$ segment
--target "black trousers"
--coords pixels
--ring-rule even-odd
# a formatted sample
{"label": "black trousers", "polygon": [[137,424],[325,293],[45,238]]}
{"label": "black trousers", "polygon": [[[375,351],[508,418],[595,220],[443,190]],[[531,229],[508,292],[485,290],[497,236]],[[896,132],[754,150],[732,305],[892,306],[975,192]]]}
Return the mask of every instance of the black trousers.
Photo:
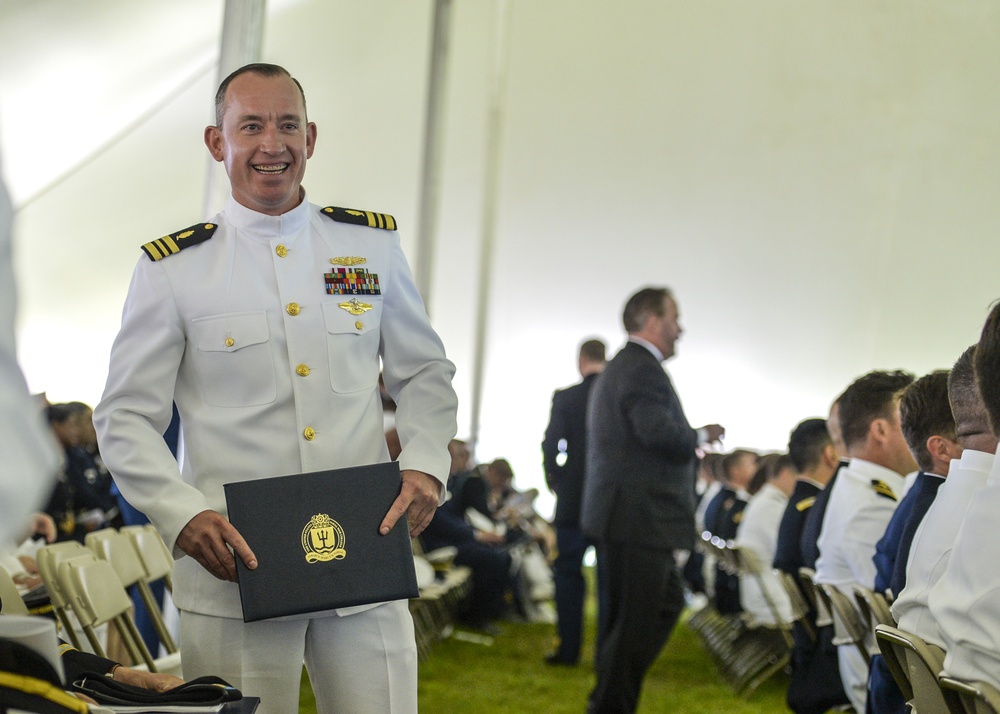
{"label": "black trousers", "polygon": [[597,684],[589,696],[588,714],[626,714],[636,711],[645,674],[670,636],[685,604],[682,580],[671,551],[619,543],[603,543],[598,545],[598,558],[606,564],[608,609],[605,635],[602,640],[596,666]]}

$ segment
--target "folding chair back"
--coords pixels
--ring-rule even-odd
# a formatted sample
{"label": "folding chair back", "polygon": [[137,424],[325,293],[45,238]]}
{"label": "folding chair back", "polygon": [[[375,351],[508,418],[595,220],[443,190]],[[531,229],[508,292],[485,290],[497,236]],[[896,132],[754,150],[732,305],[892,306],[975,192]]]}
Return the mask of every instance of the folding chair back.
{"label": "folding chair back", "polygon": [[45,584],[53,609],[65,635],[77,649],[81,649],[81,643],[69,614],[70,604],[69,599],[58,576],[58,563],[69,558],[93,553],[76,541],[66,541],[47,545],[40,548],[36,554],[36,560],[42,580]]}
{"label": "folding chair back", "polygon": [[164,621],[159,606],[147,584],[151,579],[131,539],[111,527],[87,534],[85,540],[88,548],[92,549],[100,559],[110,562],[124,587],[136,586],[145,608],[154,626],[160,641],[169,654],[177,653],[178,649]]}
{"label": "folding chair back", "polygon": [[0,614],[5,615],[29,615],[29,612],[13,579],[6,569],[0,566]]}
{"label": "folding chair back", "polygon": [[861,653],[866,664],[870,663],[870,653],[866,642],[869,631],[868,627],[851,601],[840,589],[830,583],[820,583],[817,590],[825,596],[824,599],[833,614],[835,636],[833,643],[839,645],[854,644]]}
{"label": "folding chair back", "polygon": [[789,573],[775,568],[774,573],[780,580],[791,604],[793,621],[800,623],[811,641],[816,642],[816,632],[809,618],[809,604],[797,582],[796,578]]}
{"label": "folding chair back", "polygon": [[876,630],[876,639],[886,642],[893,648],[901,665],[905,662],[906,674],[913,695],[908,701],[916,714],[949,714],[950,710],[941,691],[939,680],[944,661],[944,652],[938,647],[927,643],[916,635],[888,625],[877,625]]}
{"label": "folding chair back", "polygon": [[163,579],[168,590],[172,591],[173,558],[168,551],[158,531],[150,524],[135,526],[125,526],[120,529],[120,533],[128,538],[139,555],[147,574],[147,583]]}
{"label": "folding chair back", "polygon": [[74,598],[74,608],[78,612],[85,631],[99,654],[103,655],[103,649],[92,634],[93,628],[107,622],[113,621],[134,663],[144,662],[150,672],[158,672],[157,666],[136,629],[130,614],[132,603],[111,564],[102,560],[89,560],[82,557],[66,561],[62,566],[65,570],[67,586]]}

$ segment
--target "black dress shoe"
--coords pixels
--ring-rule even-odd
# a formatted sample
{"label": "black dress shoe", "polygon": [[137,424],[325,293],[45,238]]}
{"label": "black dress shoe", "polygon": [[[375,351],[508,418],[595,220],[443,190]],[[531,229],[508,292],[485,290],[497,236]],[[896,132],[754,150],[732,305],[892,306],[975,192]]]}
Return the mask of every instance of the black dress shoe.
{"label": "black dress shoe", "polygon": [[545,655],[544,660],[545,663],[552,666],[557,666],[574,667],[577,663],[559,657],[557,653],[553,652]]}

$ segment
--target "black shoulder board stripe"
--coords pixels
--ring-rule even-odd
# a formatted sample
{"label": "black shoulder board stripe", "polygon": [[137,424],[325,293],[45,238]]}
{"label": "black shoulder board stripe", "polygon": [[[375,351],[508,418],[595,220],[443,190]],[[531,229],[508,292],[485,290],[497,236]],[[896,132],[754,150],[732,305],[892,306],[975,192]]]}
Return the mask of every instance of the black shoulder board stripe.
{"label": "black shoulder board stripe", "polygon": [[814,505],[816,500],[815,495],[811,497],[807,497],[796,503],[795,507],[799,512],[803,512],[809,509]]}
{"label": "black shoulder board stripe", "polygon": [[152,261],[156,261],[177,253],[186,248],[203,242],[211,238],[217,228],[217,224],[207,223],[200,223],[185,229],[144,244],[142,249]]}
{"label": "black shoulder board stripe", "polygon": [[872,479],[871,484],[876,494],[883,497],[888,498],[895,502],[897,498],[890,486],[881,480],[876,479]]}
{"label": "black shoulder board stripe", "polygon": [[333,219],[334,221],[365,226],[393,231],[397,229],[395,219],[388,214],[329,206],[322,209],[323,214]]}

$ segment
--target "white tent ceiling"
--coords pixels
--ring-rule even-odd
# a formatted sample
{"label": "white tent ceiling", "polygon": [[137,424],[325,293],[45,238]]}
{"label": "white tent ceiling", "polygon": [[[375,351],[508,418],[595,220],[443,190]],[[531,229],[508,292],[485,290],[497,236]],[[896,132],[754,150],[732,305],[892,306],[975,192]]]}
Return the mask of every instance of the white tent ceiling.
{"label": "white tent ceiling", "polygon": [[[798,419],[824,413],[831,399],[854,377],[873,368],[907,368],[919,373],[946,366],[975,338],[991,301],[998,296],[1000,147],[1000,7],[988,0],[859,0],[734,2],[729,0],[512,0],[494,260],[479,457],[508,456],[525,486],[540,481],[539,445],[552,388],[574,382],[574,352],[581,338],[598,334],[615,350],[623,338],[617,319],[626,295],[642,284],[669,284],[677,291],[687,332],[670,367],[692,422],[725,422],[730,444],[779,449]],[[21,295],[20,356],[31,387],[59,400],[98,400],[126,286],[141,242],[200,220],[207,161],[200,134],[210,119],[223,6],[221,0],[0,0],[0,158],[17,208],[16,245]],[[416,222],[432,13],[432,0],[270,0],[262,59],[285,65],[303,82],[320,138],[305,181],[312,200],[392,212],[411,253]],[[459,370],[460,428],[468,429],[488,103],[497,3],[454,0],[447,81],[441,209],[431,314]]]}

